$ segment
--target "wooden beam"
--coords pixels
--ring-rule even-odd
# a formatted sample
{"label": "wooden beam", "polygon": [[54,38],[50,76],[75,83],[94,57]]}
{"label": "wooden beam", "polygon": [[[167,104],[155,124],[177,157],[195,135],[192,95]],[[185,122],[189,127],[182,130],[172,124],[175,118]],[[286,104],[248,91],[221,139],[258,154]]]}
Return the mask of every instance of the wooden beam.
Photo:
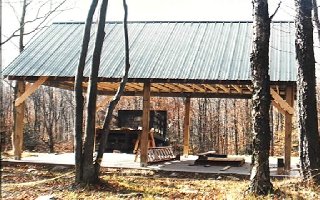
{"label": "wooden beam", "polygon": [[285,115],[287,112],[281,108],[279,104],[273,100],[271,102],[274,107],[277,108],[278,111],[283,115]]}
{"label": "wooden beam", "polygon": [[229,93],[230,93],[230,89],[223,85],[219,84],[216,85],[216,86],[222,89],[224,92]]}
{"label": "wooden beam", "polygon": [[232,86],[237,92],[242,93],[242,89],[238,86],[236,85],[232,85]]}
{"label": "wooden beam", "polygon": [[138,83],[130,83],[130,87],[137,89],[135,90],[142,91],[144,88],[144,86],[142,86]]}
{"label": "wooden beam", "polygon": [[281,97],[274,89],[270,88],[271,95],[276,103],[280,105],[279,106],[289,114],[292,115],[294,114],[294,110],[292,106],[288,104],[288,102]]}
{"label": "wooden beam", "polygon": [[34,83],[30,86],[28,83],[28,89],[24,91],[24,93],[15,100],[15,106],[18,106],[23,102],[35,91],[49,78],[46,75],[45,77],[41,77]]}
{"label": "wooden beam", "polygon": [[140,141],[140,165],[141,167],[145,167],[147,166],[148,156],[149,133],[150,129],[149,125],[150,117],[150,83],[144,83],[143,90],[143,107],[142,126],[142,131]]}
{"label": "wooden beam", "polygon": [[111,91],[117,91],[118,87],[119,87],[119,83],[111,83],[102,82],[98,83],[98,89],[105,89]]}
{"label": "wooden beam", "polygon": [[161,90],[162,93],[163,91],[166,92],[170,92],[170,89],[158,83],[152,83],[152,86],[157,88]]}
{"label": "wooden beam", "polygon": [[[151,96],[158,97],[188,97],[188,96],[192,98],[230,98],[245,99],[249,99],[253,96],[252,95],[251,93],[245,93],[245,92],[241,94],[239,93],[217,93],[205,92],[206,93],[195,92],[151,92]],[[143,96],[143,93],[139,91],[125,91],[122,96]],[[114,95],[115,93],[116,92],[110,91],[99,91],[99,95]]]}
{"label": "wooden beam", "polygon": [[[292,120],[293,114],[287,113],[285,115],[285,150],[284,155],[285,167],[284,165],[285,170],[290,170],[291,162],[291,156],[292,138]],[[289,105],[289,106],[293,107],[294,102],[293,87],[291,86],[287,86],[286,89],[286,101]]]}
{"label": "wooden beam", "polygon": [[216,93],[217,91],[218,93],[218,90],[212,86],[208,84],[203,84],[201,85],[208,89],[212,92]]}
{"label": "wooden beam", "polygon": [[246,85],[246,86],[250,92],[253,92],[253,90],[252,86],[248,85]]}
{"label": "wooden beam", "polygon": [[191,102],[190,97],[186,97],[185,104],[185,114],[184,119],[183,142],[183,155],[184,157],[188,157],[189,152],[189,148],[190,132],[190,112]]}
{"label": "wooden beam", "polygon": [[194,90],[188,86],[183,84],[176,84],[177,86],[187,91],[188,92],[194,92]]}
{"label": "wooden beam", "polygon": [[201,92],[205,92],[207,91],[203,88],[195,84],[190,85],[195,89]]}
{"label": "wooden beam", "polygon": [[[12,135],[12,143],[13,149],[14,159],[19,160],[21,159],[21,155],[23,150],[23,139],[24,119],[24,112],[25,104],[23,101],[13,108],[14,110],[14,129]],[[16,102],[24,93],[25,95],[25,83],[22,81],[17,81],[15,91]]]}
{"label": "wooden beam", "polygon": [[180,87],[176,86],[172,84],[166,84],[164,85],[172,90],[172,92],[183,92],[183,89]]}

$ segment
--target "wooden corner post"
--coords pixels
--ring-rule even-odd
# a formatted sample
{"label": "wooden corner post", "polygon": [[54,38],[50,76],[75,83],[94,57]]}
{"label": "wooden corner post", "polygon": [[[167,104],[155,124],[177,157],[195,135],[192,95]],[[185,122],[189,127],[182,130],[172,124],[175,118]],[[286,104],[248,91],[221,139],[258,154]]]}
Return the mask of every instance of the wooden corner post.
{"label": "wooden corner post", "polygon": [[141,167],[145,167],[147,166],[148,156],[148,148],[149,138],[149,134],[150,126],[149,128],[150,114],[150,83],[144,83],[143,92],[143,107],[142,126],[142,133],[140,139],[140,165]]}
{"label": "wooden corner post", "polygon": [[[285,115],[285,148],[284,157],[285,162],[284,164],[285,170],[290,170],[291,162],[291,156],[292,138],[292,120],[293,114],[286,112]],[[286,101],[292,108],[294,103],[293,87],[291,86],[287,86],[286,91]]]}
{"label": "wooden corner post", "polygon": [[183,155],[184,157],[188,157],[189,153],[189,149],[190,131],[190,105],[191,107],[190,97],[187,97],[185,101],[185,110],[184,123],[183,146]]}
{"label": "wooden corner post", "polygon": [[[14,110],[14,129],[12,135],[12,144],[14,156],[14,159],[19,160],[21,159],[21,156],[23,148],[23,139],[24,119],[24,112],[25,104],[26,103],[22,102],[21,103],[13,108]],[[23,93],[24,95],[25,89],[25,85],[24,81],[18,81],[16,82],[15,93],[15,102]]]}

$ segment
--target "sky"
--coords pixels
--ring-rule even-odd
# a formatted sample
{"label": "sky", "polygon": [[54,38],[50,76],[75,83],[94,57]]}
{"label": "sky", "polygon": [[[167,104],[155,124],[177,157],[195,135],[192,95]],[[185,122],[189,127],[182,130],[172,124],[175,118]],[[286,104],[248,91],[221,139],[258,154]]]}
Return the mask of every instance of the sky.
{"label": "sky", "polygon": [[[211,21],[252,21],[252,0],[127,0],[129,13],[128,18],[129,21]],[[49,22],[49,24],[53,22],[84,21],[86,17],[91,1],[92,0],[68,0],[64,7],[68,9],[61,13]],[[4,3],[3,8],[3,33],[5,37],[11,34],[18,26],[17,20],[14,13],[13,10],[8,3]],[[275,21],[288,20],[294,21],[294,0],[283,0],[280,8],[274,18]],[[107,21],[119,21],[123,19],[123,9],[121,0],[109,0],[109,3],[107,13]],[[3,46],[3,62],[4,66],[8,65],[18,54],[17,39],[16,39],[11,42]],[[269,0],[269,11],[270,15],[273,14],[280,1],[278,0]],[[11,1],[12,6],[19,9],[21,5],[20,0],[2,0],[5,2]],[[36,8],[30,8],[31,12],[28,13],[35,13]],[[32,34],[25,39],[28,40],[32,38]],[[33,0],[37,2],[42,0]],[[316,68],[320,68],[319,64]]]}

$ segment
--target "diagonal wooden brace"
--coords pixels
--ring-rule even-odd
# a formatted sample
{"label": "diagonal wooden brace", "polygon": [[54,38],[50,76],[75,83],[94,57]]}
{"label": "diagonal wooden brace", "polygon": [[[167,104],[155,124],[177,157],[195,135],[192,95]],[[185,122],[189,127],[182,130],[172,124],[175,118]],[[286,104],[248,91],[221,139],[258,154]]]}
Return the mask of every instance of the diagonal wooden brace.
{"label": "diagonal wooden brace", "polygon": [[274,89],[270,88],[271,95],[273,99],[273,106],[275,102],[283,111],[284,111],[291,115],[295,114],[294,113],[294,108],[288,104],[288,102],[281,97]]}
{"label": "diagonal wooden brace", "polygon": [[28,86],[25,92],[19,97],[15,100],[15,106],[19,106],[22,103],[34,92],[49,78],[46,76],[42,76],[44,77],[40,77],[36,82],[31,85],[32,84],[28,84]]}

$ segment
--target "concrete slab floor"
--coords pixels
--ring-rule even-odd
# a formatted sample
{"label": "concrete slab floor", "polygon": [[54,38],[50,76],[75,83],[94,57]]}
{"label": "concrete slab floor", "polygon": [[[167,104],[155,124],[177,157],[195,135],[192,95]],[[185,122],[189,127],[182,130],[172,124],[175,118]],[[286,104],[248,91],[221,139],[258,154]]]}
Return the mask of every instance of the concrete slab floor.
{"label": "concrete slab floor", "polygon": [[[231,167],[224,171],[220,171],[226,166],[212,166],[194,165],[194,161],[199,157],[191,155],[186,158],[183,157],[179,160],[175,160],[171,161],[152,164],[147,167],[140,167],[140,162],[134,162],[135,156],[134,154],[114,153],[105,153],[103,157],[102,163],[102,167],[116,168],[137,169],[164,170],[162,171],[182,172],[205,173],[222,174],[226,175],[229,174],[250,175],[250,170],[251,156],[239,156],[245,158],[245,164],[240,167]],[[4,159],[4,161],[20,162],[41,163],[48,164],[74,165],[74,160],[75,158],[74,153],[52,154],[44,153],[37,153],[33,154],[31,153],[30,155],[21,159],[21,161],[17,161],[8,159]],[[300,175],[298,166],[299,162],[299,157],[291,157],[291,169],[289,173],[285,174],[278,172],[277,165],[277,157],[270,157],[269,161],[270,165],[270,172],[272,177],[299,177]],[[234,157],[231,155],[227,157]]]}

